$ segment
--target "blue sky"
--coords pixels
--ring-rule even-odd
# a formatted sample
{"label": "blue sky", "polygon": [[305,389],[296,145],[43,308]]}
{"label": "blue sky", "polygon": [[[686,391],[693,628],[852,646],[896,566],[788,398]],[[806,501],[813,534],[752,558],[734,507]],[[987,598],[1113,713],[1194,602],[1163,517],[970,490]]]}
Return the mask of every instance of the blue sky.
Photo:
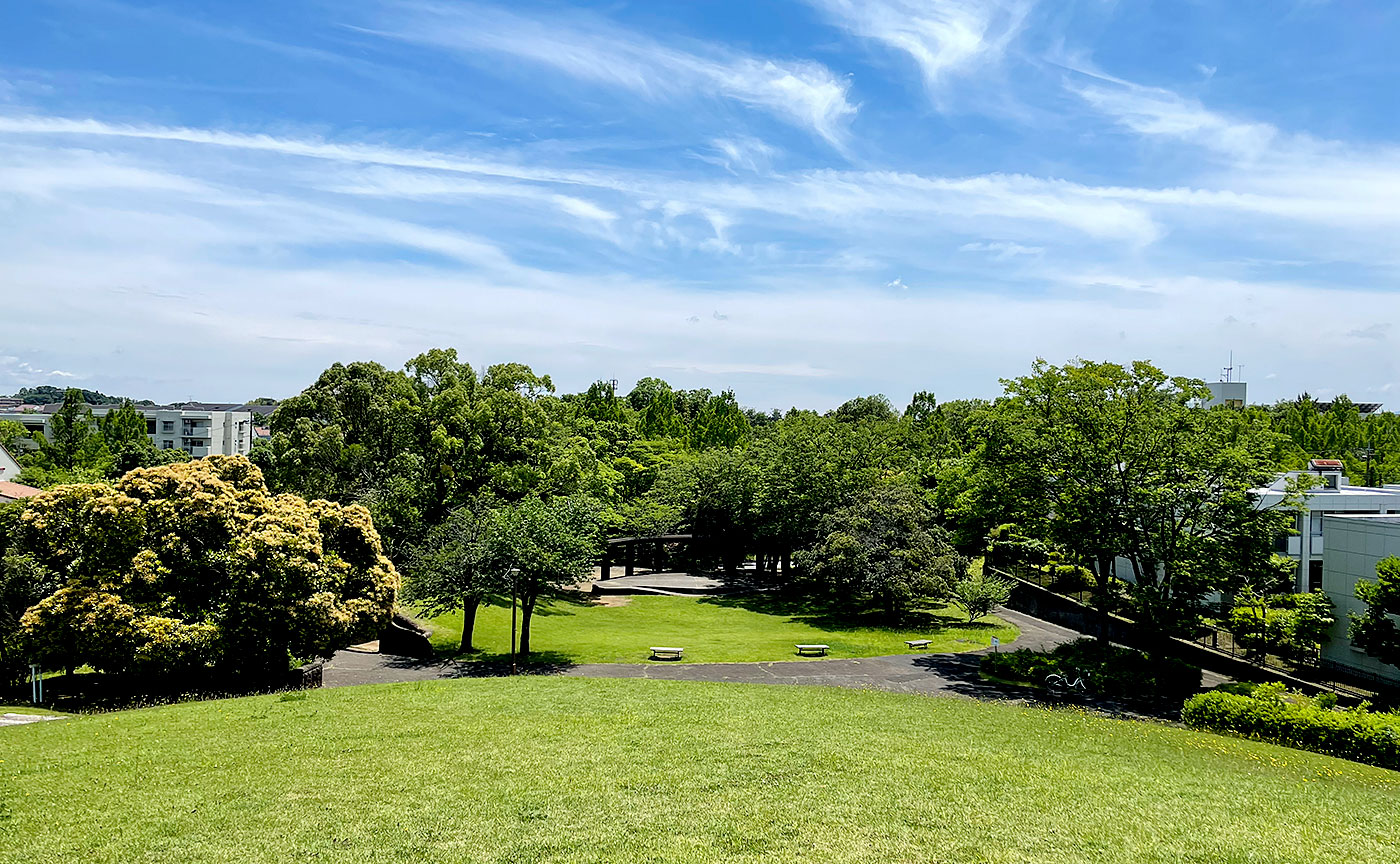
{"label": "blue sky", "polygon": [[455,346],[473,364],[526,361],[572,390],[599,378],[664,377],[677,385],[732,389],[754,407],[830,407],[857,393],[885,392],[900,406],[919,388],[947,397],[990,396],[1037,358],[1150,359],[1173,373],[1214,379],[1233,351],[1256,400],[1339,393],[1400,405],[1400,242],[1400,6],[1354,2],[1209,3],[848,0],[563,3],[341,2],[133,3],[108,0],[40,0],[8,6],[0,36],[0,390],[51,382],[166,400],[291,395],[334,360],[375,359],[394,367],[426,347]]}

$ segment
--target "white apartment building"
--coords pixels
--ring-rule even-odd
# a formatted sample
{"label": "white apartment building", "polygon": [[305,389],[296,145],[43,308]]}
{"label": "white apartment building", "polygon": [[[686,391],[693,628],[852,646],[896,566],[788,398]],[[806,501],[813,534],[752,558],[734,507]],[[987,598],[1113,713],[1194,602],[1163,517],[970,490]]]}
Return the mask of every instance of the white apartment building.
{"label": "white apartment building", "polygon": [[1322,589],[1334,605],[1336,620],[1322,649],[1322,661],[1328,667],[1400,684],[1400,668],[1386,664],[1356,648],[1349,638],[1349,614],[1365,612],[1365,605],[1354,596],[1358,580],[1375,580],[1378,561],[1390,556],[1400,556],[1400,515],[1358,514],[1328,514],[1321,518],[1327,545],[1322,557]]}
{"label": "white apartment building", "polygon": [[[216,454],[229,455],[247,455],[254,443],[253,415],[245,406],[229,403],[187,403],[179,406],[133,406],[145,417],[148,435],[156,447],[162,449],[182,449],[195,458]],[[50,434],[52,417],[62,405],[43,405],[36,411],[22,413],[10,412],[0,413],[0,420],[11,420],[22,424],[32,433]],[[111,405],[90,405],[94,417],[99,418],[121,406]]]}
{"label": "white apartment building", "polygon": [[1324,517],[1328,515],[1400,515],[1400,485],[1393,484],[1382,487],[1356,487],[1342,474],[1343,466],[1339,460],[1316,459],[1309,462],[1309,471],[1288,473],[1280,476],[1271,486],[1254,490],[1261,508],[1279,506],[1284,500],[1289,483],[1303,474],[1314,475],[1317,484],[1305,493],[1304,512],[1299,514],[1295,536],[1289,536],[1278,551],[1298,561],[1294,589],[1303,592],[1322,589],[1324,573]]}

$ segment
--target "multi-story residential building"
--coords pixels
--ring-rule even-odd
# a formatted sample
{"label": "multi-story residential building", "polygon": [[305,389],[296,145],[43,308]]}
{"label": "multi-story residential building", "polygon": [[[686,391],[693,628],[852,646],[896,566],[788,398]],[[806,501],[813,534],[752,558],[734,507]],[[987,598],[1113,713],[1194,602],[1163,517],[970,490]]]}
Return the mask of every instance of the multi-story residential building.
{"label": "multi-story residential building", "polygon": [[1400,514],[1327,514],[1321,520],[1326,546],[1323,556],[1321,587],[1333,604],[1336,621],[1322,647],[1322,662],[1330,668],[1400,685],[1400,668],[1383,663],[1352,645],[1349,634],[1350,614],[1364,612],[1366,605],[1355,597],[1357,581],[1375,579],[1377,563],[1388,556],[1400,556]]}
{"label": "multi-story residential building", "polygon": [[[182,449],[195,458],[214,454],[235,455],[249,453],[254,442],[254,415],[238,403],[186,403],[173,406],[134,406],[146,419],[147,432],[155,446],[162,449]],[[0,420],[14,420],[33,432],[50,435],[52,417],[62,406],[58,404],[43,405],[39,410],[21,413],[0,412]],[[93,416],[98,418],[119,407],[114,405],[90,405]]]}
{"label": "multi-story residential building", "polygon": [[1278,507],[1286,498],[1289,485],[1303,475],[1312,475],[1314,485],[1304,493],[1304,512],[1299,514],[1296,529],[1298,533],[1283,540],[1279,551],[1298,561],[1294,590],[1301,592],[1322,589],[1324,567],[1324,516],[1331,514],[1375,515],[1400,514],[1400,484],[1377,487],[1354,486],[1342,473],[1343,467],[1339,460],[1316,459],[1309,462],[1309,471],[1284,473],[1271,486],[1255,490],[1259,507]]}

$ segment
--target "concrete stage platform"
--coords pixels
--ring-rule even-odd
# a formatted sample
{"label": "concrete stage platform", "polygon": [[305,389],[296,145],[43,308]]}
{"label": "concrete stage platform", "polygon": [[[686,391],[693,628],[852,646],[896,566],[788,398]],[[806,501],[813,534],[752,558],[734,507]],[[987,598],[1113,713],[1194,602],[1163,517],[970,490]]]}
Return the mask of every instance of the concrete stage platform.
{"label": "concrete stage platform", "polygon": [[728,582],[712,576],[679,572],[657,572],[653,573],[635,573],[631,576],[620,576],[610,579],[593,581],[590,589],[592,593],[600,595],[684,595],[691,596],[736,594],[745,593],[753,589],[741,583]]}

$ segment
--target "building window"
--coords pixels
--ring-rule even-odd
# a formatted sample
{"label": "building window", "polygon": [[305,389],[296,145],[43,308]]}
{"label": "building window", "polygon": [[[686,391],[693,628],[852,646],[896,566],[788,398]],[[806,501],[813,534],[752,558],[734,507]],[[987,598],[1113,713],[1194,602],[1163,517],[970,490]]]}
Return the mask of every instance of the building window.
{"label": "building window", "polygon": [[161,421],[161,431],[169,433],[174,431],[174,421]]}
{"label": "building window", "polygon": [[1309,592],[1321,590],[1322,586],[1323,561],[1319,560],[1313,560],[1309,562],[1307,588]]}
{"label": "building window", "polygon": [[1311,535],[1315,537],[1321,537],[1323,532],[1322,527],[1322,519],[1323,513],[1320,511],[1312,511],[1310,515],[1311,521]]}

